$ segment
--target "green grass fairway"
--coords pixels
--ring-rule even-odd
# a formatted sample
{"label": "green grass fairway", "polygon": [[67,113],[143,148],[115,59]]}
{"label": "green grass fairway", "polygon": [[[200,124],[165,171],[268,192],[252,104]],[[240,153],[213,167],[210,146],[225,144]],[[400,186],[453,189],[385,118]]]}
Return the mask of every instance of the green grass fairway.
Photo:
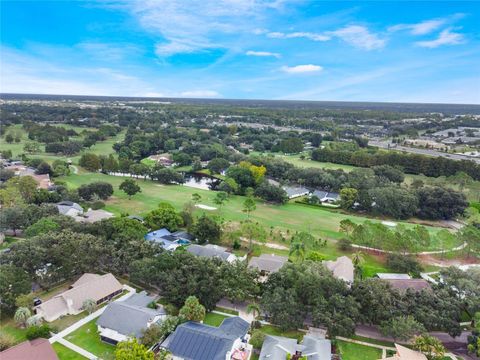
{"label": "green grass fairway", "polygon": [[60,360],[82,360],[86,359],[86,358],[77,353],[61,344],[57,342],[53,344],[52,345]]}
{"label": "green grass fairway", "polygon": [[[142,192],[129,199],[127,195],[118,189],[119,185],[125,178],[96,173],[85,173],[81,174],[74,174],[59,179],[67,182],[70,187],[76,188],[83,184],[95,181],[103,181],[111,183],[114,188],[114,195],[107,202],[106,210],[118,215],[123,213],[144,215],[157,207],[159,202],[165,201],[170,203],[180,211],[186,202],[190,201],[193,193],[199,193],[202,198],[199,203],[215,207],[213,200],[215,196],[215,192],[176,185],[164,185],[151,181],[137,180]],[[341,219],[349,219],[356,223],[361,223],[368,218],[347,214],[318,207],[313,207],[293,202],[282,205],[272,205],[257,201],[257,209],[251,214],[251,218],[263,224],[267,229],[272,228],[294,231],[307,231],[316,236],[338,239],[342,236],[338,231]],[[213,211],[197,210],[198,215],[203,212],[222,216],[225,220],[242,221],[247,218],[242,210],[245,198],[241,196],[231,196],[228,202],[219,210]],[[429,231],[436,232],[437,228],[428,227]],[[408,227],[414,225],[409,223],[403,223]],[[382,220],[369,219],[374,222]]]}
{"label": "green grass fairway", "polygon": [[93,320],[84,325],[72,333],[66,336],[65,339],[81,347],[95,355],[103,358],[104,357],[110,358],[115,350],[115,346],[107,344],[101,341],[97,329],[96,323],[97,319],[93,319]]}
{"label": "green grass fairway", "polygon": [[204,324],[213,326],[218,327],[223,321],[227,316],[210,312],[211,313],[206,314],[205,318],[203,322]]}
{"label": "green grass fairway", "polygon": [[341,352],[342,356],[342,360],[377,360],[382,357],[382,353],[380,349],[375,348],[367,346],[350,343],[338,340],[337,342],[337,346]]}

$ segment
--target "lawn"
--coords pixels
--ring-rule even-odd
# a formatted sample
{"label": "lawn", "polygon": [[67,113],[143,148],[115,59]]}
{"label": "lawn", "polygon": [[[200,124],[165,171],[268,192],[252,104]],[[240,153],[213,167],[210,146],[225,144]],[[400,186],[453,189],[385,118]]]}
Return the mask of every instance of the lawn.
{"label": "lawn", "polygon": [[52,345],[60,360],[82,360],[86,359],[86,358],[77,353],[61,344],[57,342],[53,344]]}
{"label": "lawn", "polygon": [[203,322],[204,324],[213,326],[218,327],[223,321],[223,320],[227,318],[228,317],[220,314],[209,312],[211,313],[207,313],[205,317]]}
{"label": "lawn", "polygon": [[26,340],[26,329],[19,328],[15,323],[13,319],[11,318],[6,318],[1,320],[0,327],[0,332],[3,333],[10,335],[14,340],[16,344],[22,342]]}
{"label": "lawn", "polygon": [[115,352],[115,346],[107,344],[101,341],[97,329],[96,323],[97,319],[94,319],[89,322],[78,329],[72,333],[66,336],[65,339],[81,347],[95,355],[101,357],[108,357]]}
{"label": "lawn", "polygon": [[235,310],[225,308],[217,306],[214,310],[217,311],[233,315],[238,316],[239,314],[239,312]]}
{"label": "lawn", "polygon": [[271,325],[265,325],[260,328],[261,331],[267,335],[280,336],[291,338],[294,338],[300,341],[302,340],[305,334],[304,332],[297,330],[293,330],[283,331],[279,328],[275,326]]}
{"label": "lawn", "polygon": [[337,347],[342,355],[342,360],[377,360],[382,357],[382,353],[380,349],[362,345],[346,342],[338,340],[337,343]]}

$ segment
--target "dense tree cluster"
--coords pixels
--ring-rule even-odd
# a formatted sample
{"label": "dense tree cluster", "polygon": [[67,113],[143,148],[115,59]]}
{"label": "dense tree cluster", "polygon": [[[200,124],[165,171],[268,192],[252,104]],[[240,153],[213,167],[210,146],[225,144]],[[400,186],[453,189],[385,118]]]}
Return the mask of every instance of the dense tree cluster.
{"label": "dense tree cluster", "polygon": [[427,176],[437,177],[442,176],[452,176],[459,172],[464,172],[476,180],[480,180],[480,166],[474,162],[464,160],[458,161],[449,159],[442,157],[433,157],[417,154],[407,154],[399,152],[395,152],[364,150],[351,151],[343,150],[335,150],[328,148],[314,150],[312,153],[312,159],[316,161],[327,162],[350,165],[361,167],[372,167],[382,165],[399,166],[405,173],[416,174],[423,174]]}

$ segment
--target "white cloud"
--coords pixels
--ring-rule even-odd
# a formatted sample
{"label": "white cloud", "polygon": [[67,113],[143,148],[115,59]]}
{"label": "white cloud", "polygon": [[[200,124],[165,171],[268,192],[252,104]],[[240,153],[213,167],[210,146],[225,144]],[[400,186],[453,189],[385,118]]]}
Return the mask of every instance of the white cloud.
{"label": "white cloud", "polygon": [[265,35],[270,38],[281,39],[285,39],[304,38],[309,40],[322,42],[331,40],[334,37],[339,38],[351,45],[366,50],[372,50],[381,48],[385,46],[386,40],[381,38],[376,34],[369,31],[369,29],[364,26],[354,25],[350,25],[334,31],[327,31],[322,33],[302,32],[294,32],[290,33],[278,32],[269,32]]}
{"label": "white cloud", "polygon": [[427,41],[419,41],[415,43],[418,46],[428,48],[436,48],[443,45],[455,45],[460,44],[465,42],[464,35],[459,33],[453,32],[451,28],[442,31],[436,39]]}
{"label": "white cloud", "polygon": [[267,32],[267,37],[280,39],[301,38],[305,38],[314,41],[327,41],[331,39],[331,37],[327,35],[323,34],[307,32],[295,32],[291,33],[275,32],[269,32],[268,34]]}
{"label": "white cloud", "polygon": [[271,52],[265,51],[256,51],[250,50],[245,53],[248,56],[267,57],[272,57],[279,58],[282,56],[278,53]]}
{"label": "white cloud", "polygon": [[206,98],[221,97],[221,96],[217,91],[209,90],[192,90],[188,91],[185,91],[180,94],[182,97],[197,98]]}
{"label": "white cloud", "polygon": [[123,7],[128,9],[138,20],[142,27],[151,32],[162,37],[163,41],[156,46],[156,54],[162,57],[169,56],[179,53],[194,53],[219,48],[229,48],[232,42],[227,39],[217,40],[225,35],[233,37],[242,32],[252,32],[255,28],[255,22],[266,10],[279,7],[282,2],[254,0],[245,1],[241,0],[206,0],[202,1],[182,0],[143,0],[132,2],[126,2]]}
{"label": "white cloud", "polygon": [[446,19],[432,19],[434,20],[429,20],[414,24],[400,24],[389,27],[388,31],[392,32],[404,30],[408,30],[412,35],[424,35],[432,32],[436,30],[446,23]]}
{"label": "white cloud", "polygon": [[341,39],[347,43],[355,47],[366,50],[373,50],[382,48],[386,45],[386,40],[381,38],[376,34],[369,31],[369,29],[364,26],[356,25],[350,25],[334,31],[328,32],[329,35],[335,36]]}
{"label": "white cloud", "polygon": [[437,30],[444,25],[464,17],[465,14],[459,13],[446,17],[427,20],[418,23],[406,24],[400,24],[389,27],[387,31],[393,32],[398,31],[405,30],[409,31],[411,35],[425,35]]}
{"label": "white cloud", "polygon": [[296,74],[312,72],[318,72],[323,70],[322,66],[310,64],[306,64],[304,65],[300,65],[294,66],[288,67],[290,66],[284,66],[281,68],[284,72],[292,74]]}

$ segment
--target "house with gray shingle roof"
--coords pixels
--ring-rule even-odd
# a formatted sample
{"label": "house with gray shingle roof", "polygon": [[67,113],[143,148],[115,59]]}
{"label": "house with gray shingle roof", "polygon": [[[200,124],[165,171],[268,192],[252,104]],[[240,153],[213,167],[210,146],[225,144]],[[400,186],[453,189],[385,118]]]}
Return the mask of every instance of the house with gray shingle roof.
{"label": "house with gray shingle roof", "polygon": [[281,269],[286,262],[288,262],[288,257],[284,256],[281,256],[273,254],[262,254],[257,257],[252,257],[249,263],[248,268],[255,268],[259,270],[263,275],[267,275],[276,272]]}
{"label": "house with gray shingle roof", "polygon": [[331,344],[330,340],[315,337],[308,335],[305,336],[301,344],[297,343],[297,340],[289,338],[277,336],[267,335],[265,338],[260,355],[259,360],[283,360],[287,359],[287,354],[292,355],[299,355],[299,358],[305,358],[308,360],[331,360]]}
{"label": "house with gray shingle roof", "polygon": [[235,261],[239,259],[233,254],[227,251],[226,248],[217,245],[209,244],[203,246],[194,244],[187,247],[186,250],[190,253],[196,256],[202,257],[213,258],[218,258],[224,261],[230,262],[230,263]]}
{"label": "house with gray shingle roof", "polygon": [[97,321],[98,330],[102,341],[115,345],[119,342],[133,337],[138,338],[142,336],[142,330],[146,329],[151,326],[165,319],[167,315],[162,306],[156,309],[149,308],[148,305],[153,302],[155,298],[146,294],[145,290],[140,293],[135,294],[123,301],[116,301],[109,304]]}
{"label": "house with gray shingle roof", "polygon": [[171,352],[175,359],[192,360],[214,360],[237,359],[248,359],[251,353],[252,347],[248,343],[246,336],[249,328],[249,323],[239,317],[230,317],[225,319],[219,327],[216,327],[190,321],[179,325],[175,331],[167,337],[160,346],[165,349]]}
{"label": "house with gray shingle roof", "polygon": [[83,208],[77,203],[69,201],[63,201],[56,204],[59,214],[68,216],[73,217],[83,214]]}

